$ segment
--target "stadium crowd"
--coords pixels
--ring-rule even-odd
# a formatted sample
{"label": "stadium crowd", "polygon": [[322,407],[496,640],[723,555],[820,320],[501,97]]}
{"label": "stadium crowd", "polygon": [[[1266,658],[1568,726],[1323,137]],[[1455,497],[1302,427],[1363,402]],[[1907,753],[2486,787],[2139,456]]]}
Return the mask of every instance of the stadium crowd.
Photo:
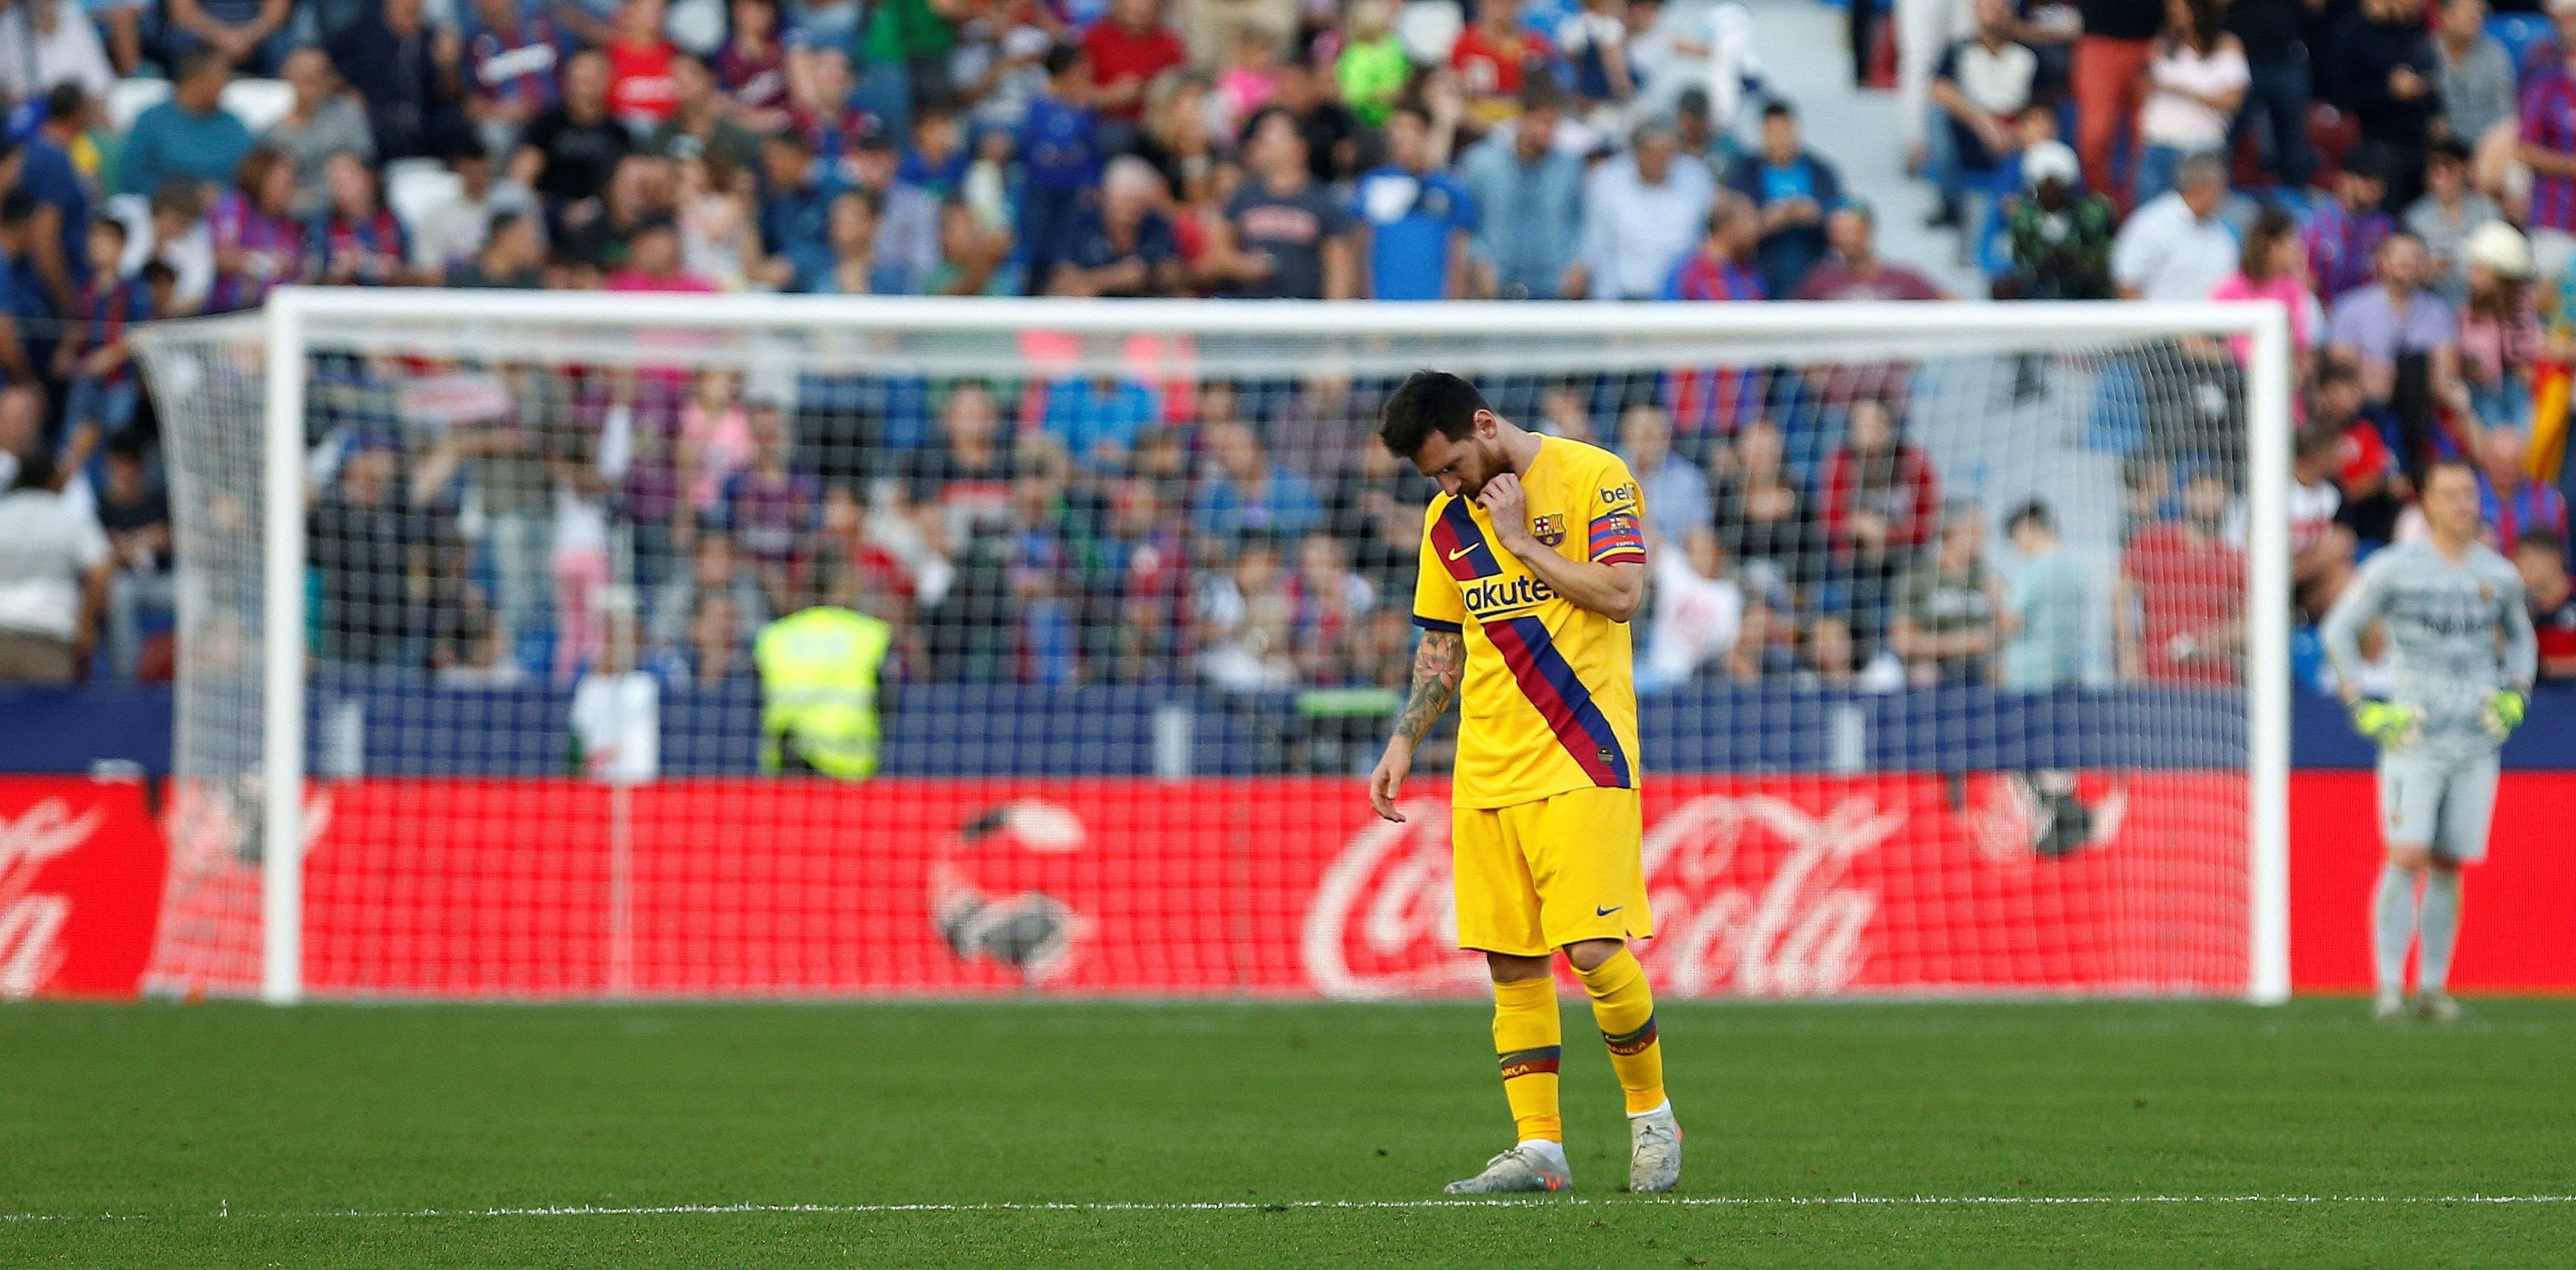
{"label": "stadium crowd", "polygon": [[[0,9],[0,92],[11,105],[0,172],[0,468],[0,678],[167,674],[170,534],[157,430],[125,337],[137,322],[253,308],[278,284],[806,293],[1736,302],[1943,298],[1941,285],[1877,251],[1877,214],[1766,81],[1746,9],[1633,0],[1486,0],[1467,9],[1374,0],[296,0],[13,0]],[[338,661],[421,666],[463,683],[574,675],[617,647],[699,682],[747,673],[751,631],[819,588],[895,621],[899,676],[1063,683],[1194,675],[1230,689],[1402,685],[1423,484],[1369,438],[1378,382],[1325,368],[1263,381],[1160,382],[1106,373],[1002,382],[447,367],[419,394],[420,370],[345,359],[321,367],[313,430],[317,651]],[[2370,548],[2413,532],[2412,482],[2437,454],[2478,464],[2494,536],[2530,581],[2551,674],[2576,673],[2565,502],[2556,484],[2576,330],[2576,0],[2550,0],[2555,17],[2489,13],[2483,0],[1906,0],[1887,18],[1854,4],[1855,74],[1893,80],[1959,249],[1998,299],[2272,297],[2290,306],[2299,367],[2295,577],[2303,614],[2319,614]],[[1647,690],[1700,677],[2051,687],[2086,676],[2084,605],[2113,604],[2118,677],[2207,682],[2236,675],[2243,349],[2184,339],[2133,360],[2150,403],[2124,453],[2122,561],[2111,596],[2062,558],[2047,504],[1988,509],[1956,496],[1908,432],[1905,368],[1631,374],[1496,385],[1499,406],[1547,431],[1614,445],[1640,476],[1662,551],[1639,655]]]}

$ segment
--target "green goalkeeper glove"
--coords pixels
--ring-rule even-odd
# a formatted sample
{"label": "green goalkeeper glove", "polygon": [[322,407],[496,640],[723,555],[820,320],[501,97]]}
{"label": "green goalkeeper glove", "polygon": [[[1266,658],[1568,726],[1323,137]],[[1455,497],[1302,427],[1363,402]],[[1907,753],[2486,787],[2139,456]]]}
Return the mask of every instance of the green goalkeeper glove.
{"label": "green goalkeeper glove", "polygon": [[2523,721],[2527,706],[2527,695],[2521,691],[2513,689],[2500,689],[2490,694],[2482,711],[2481,722],[2488,734],[2501,744]]}
{"label": "green goalkeeper glove", "polygon": [[2409,707],[2376,699],[2360,699],[2351,703],[2351,718],[2358,733],[2388,749],[2401,749],[2413,743],[2420,734],[2420,719],[2416,711]]}

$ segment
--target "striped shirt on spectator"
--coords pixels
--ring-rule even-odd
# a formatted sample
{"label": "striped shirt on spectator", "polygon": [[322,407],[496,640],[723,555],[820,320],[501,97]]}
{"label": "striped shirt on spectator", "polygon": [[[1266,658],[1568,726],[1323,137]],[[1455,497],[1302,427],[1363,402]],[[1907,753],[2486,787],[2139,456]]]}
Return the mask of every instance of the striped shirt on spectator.
{"label": "striped shirt on spectator", "polygon": [[[2521,93],[2520,140],[2525,144],[2565,157],[2576,157],[2576,79],[2563,59],[2548,59],[2545,65],[2535,66]],[[2528,220],[2529,228],[2576,232],[2576,178],[2533,171]]]}
{"label": "striped shirt on spectator", "polygon": [[[78,324],[73,335],[73,354],[77,359],[124,340],[129,324],[150,320],[154,314],[149,292],[138,278],[112,276],[101,273],[83,287],[77,301]],[[133,378],[133,363],[130,357],[96,380],[103,387],[121,387]]]}
{"label": "striped shirt on spectator", "polygon": [[[1733,371],[1713,367],[1680,368],[1673,373],[1670,396],[1675,427],[1684,434],[1708,430],[1730,433],[1761,409],[1761,371],[1750,367]],[[1711,255],[1705,250],[1695,250],[1682,258],[1665,284],[1664,300],[1759,302],[1769,298],[1758,268]]]}
{"label": "striped shirt on spectator", "polygon": [[2318,297],[2329,309],[2338,297],[2371,281],[2375,270],[2375,251],[2396,227],[2390,215],[2376,208],[2355,214],[2337,199],[2320,200],[2311,212],[2302,237]]}
{"label": "striped shirt on spectator", "polygon": [[211,243],[219,259],[226,253],[241,253],[245,262],[238,271],[219,274],[207,306],[209,312],[223,312],[258,306],[272,287],[300,280],[304,275],[307,239],[304,227],[290,216],[267,214],[238,190],[226,190],[218,196],[208,216]]}

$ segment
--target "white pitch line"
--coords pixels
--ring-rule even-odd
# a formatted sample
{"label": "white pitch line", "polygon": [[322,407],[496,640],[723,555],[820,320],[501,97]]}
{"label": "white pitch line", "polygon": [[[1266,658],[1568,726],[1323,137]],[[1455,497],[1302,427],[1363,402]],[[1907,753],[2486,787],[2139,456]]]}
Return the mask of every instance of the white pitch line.
{"label": "white pitch line", "polygon": [[[1846,1196],[1737,1197],[1716,1196],[1522,1199],[1415,1199],[1401,1200],[993,1202],[948,1203],[585,1205],[389,1210],[322,1210],[264,1213],[229,1211],[228,1204],[211,1217],[224,1220],[375,1220],[780,1214],[795,1215],[881,1215],[923,1213],[1050,1213],[1201,1212],[1477,1208],[1525,1206],[1834,1207],[2233,1205],[2403,1205],[2430,1206],[2572,1204],[2576,1195],[2385,1196],[2256,1194],[2232,1195],[2014,1196]],[[58,1222],[187,1220],[190,1214],[30,1213],[0,1213],[0,1222]]]}

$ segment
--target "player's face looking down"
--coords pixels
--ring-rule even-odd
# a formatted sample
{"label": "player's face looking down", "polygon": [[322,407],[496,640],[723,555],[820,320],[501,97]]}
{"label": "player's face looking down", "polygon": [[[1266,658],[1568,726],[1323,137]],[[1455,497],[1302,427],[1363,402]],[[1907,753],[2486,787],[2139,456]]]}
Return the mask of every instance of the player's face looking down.
{"label": "player's face looking down", "polygon": [[1510,469],[1509,455],[1500,440],[1497,417],[1490,410],[1477,411],[1466,436],[1455,440],[1434,429],[1411,457],[1420,472],[1438,482],[1445,493],[1472,500],[1479,496],[1490,479]]}

